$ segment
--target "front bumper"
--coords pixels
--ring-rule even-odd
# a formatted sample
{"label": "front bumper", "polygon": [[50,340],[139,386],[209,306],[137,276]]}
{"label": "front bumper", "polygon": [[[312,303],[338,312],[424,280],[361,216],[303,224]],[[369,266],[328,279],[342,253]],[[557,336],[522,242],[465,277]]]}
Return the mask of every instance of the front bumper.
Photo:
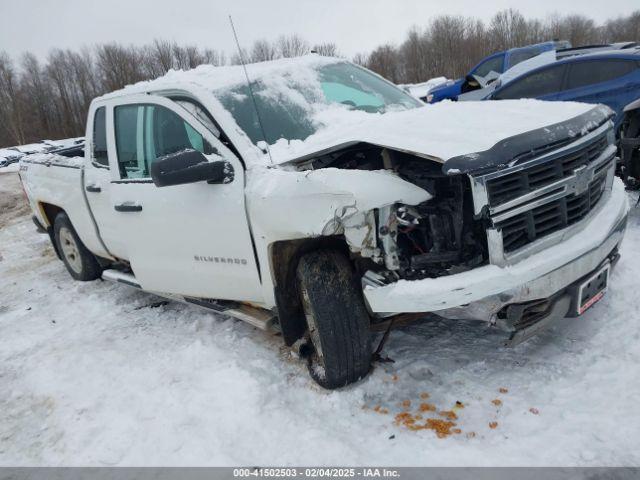
{"label": "front bumper", "polygon": [[393,284],[376,287],[367,286],[362,290],[371,312],[379,314],[418,312],[433,312],[447,318],[494,321],[496,315],[505,305],[550,297],[596,269],[619,245],[624,235],[629,207],[622,182],[615,178],[610,195],[603,206],[589,218],[583,229],[558,244],[508,266],[487,265],[462,273],[439,278],[411,281],[401,280]]}

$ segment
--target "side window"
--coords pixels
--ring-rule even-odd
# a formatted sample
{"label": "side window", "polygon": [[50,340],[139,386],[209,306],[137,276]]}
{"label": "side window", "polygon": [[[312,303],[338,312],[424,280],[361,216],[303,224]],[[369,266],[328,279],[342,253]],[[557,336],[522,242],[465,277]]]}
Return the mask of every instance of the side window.
{"label": "side window", "polygon": [[527,50],[517,51],[512,53],[510,56],[510,63],[509,68],[510,68],[524,61],[534,57],[542,53],[536,49],[529,49]]}
{"label": "side window", "polygon": [[195,129],[174,112],[162,106],[146,106],[145,118],[146,131],[145,138],[145,150],[147,158],[152,161],[165,155],[188,149],[194,149],[206,155],[218,153]]}
{"label": "side window", "polygon": [[148,177],[148,173],[147,164],[144,157],[143,147],[143,123],[142,123],[145,107],[142,105],[124,105],[115,107],[114,114],[114,123],[117,155],[118,159],[118,164],[121,178],[143,178]]}
{"label": "side window", "polygon": [[559,65],[536,72],[520,79],[515,80],[493,96],[494,99],[509,99],[534,98],[560,91],[565,70],[565,65]]}
{"label": "side window", "polygon": [[106,107],[100,107],[95,112],[93,124],[93,149],[92,156],[94,161],[99,164],[108,167],[107,143],[106,138]]}
{"label": "side window", "polygon": [[216,150],[190,125],[178,115],[165,107],[157,105],[123,105],[115,108],[115,122],[116,144],[121,178],[149,178],[149,165],[157,159],[163,156],[187,149],[194,149],[206,155],[217,154]]}
{"label": "side window", "polygon": [[630,73],[638,67],[632,60],[594,60],[592,61],[585,61],[572,63],[570,67],[567,84],[567,89],[577,88],[595,84],[612,80]]}
{"label": "side window", "polygon": [[504,55],[499,55],[489,59],[480,64],[471,74],[482,77],[486,77],[490,73],[493,71],[497,73],[502,73],[503,65]]}

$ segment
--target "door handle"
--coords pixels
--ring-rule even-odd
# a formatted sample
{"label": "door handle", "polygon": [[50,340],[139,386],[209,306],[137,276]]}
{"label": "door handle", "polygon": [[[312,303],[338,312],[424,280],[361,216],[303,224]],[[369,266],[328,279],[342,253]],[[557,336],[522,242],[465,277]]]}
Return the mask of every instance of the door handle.
{"label": "door handle", "polygon": [[116,205],[115,204],[114,209],[119,212],[137,212],[142,211],[142,207],[141,205],[129,204],[119,204],[121,205]]}
{"label": "door handle", "polygon": [[88,192],[95,193],[99,193],[101,192],[101,188],[99,186],[95,185],[87,185],[85,189]]}

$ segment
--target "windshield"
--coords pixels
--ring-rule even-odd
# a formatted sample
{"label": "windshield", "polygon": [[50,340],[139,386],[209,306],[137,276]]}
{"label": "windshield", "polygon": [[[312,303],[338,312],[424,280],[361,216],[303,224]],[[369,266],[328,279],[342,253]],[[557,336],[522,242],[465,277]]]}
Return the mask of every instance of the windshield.
{"label": "windshield", "polygon": [[424,105],[395,86],[362,68],[346,62],[320,66],[313,70],[311,75],[299,72],[295,72],[254,80],[251,85],[264,130],[264,138],[262,133],[254,105],[247,85],[243,85],[216,90],[215,95],[232,115],[239,126],[255,144],[264,140],[269,144],[275,144],[279,139],[292,140],[303,140],[314,133],[322,126],[322,122],[315,118],[315,114],[332,105],[338,105],[346,112],[352,110],[378,114],[391,110],[404,110]]}

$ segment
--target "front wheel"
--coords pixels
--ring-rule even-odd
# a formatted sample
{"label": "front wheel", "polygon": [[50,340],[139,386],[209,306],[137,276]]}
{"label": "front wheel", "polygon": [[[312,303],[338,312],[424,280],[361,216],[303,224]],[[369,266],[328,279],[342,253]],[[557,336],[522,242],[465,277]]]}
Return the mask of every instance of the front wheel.
{"label": "front wheel", "polygon": [[297,269],[297,285],[307,324],[310,347],[308,354],[310,376],[321,386],[328,389],[338,388],[355,382],[367,375],[371,365],[371,349],[370,318],[364,303],[361,291],[347,257],[336,251],[317,251],[306,254],[300,259]]}
{"label": "front wheel", "polygon": [[69,219],[65,213],[59,213],[56,217],[54,223],[54,234],[58,250],[67,269],[70,274],[74,279],[82,281],[91,281],[99,278],[101,274],[101,268],[95,256],[87,249],[78,236]]}

